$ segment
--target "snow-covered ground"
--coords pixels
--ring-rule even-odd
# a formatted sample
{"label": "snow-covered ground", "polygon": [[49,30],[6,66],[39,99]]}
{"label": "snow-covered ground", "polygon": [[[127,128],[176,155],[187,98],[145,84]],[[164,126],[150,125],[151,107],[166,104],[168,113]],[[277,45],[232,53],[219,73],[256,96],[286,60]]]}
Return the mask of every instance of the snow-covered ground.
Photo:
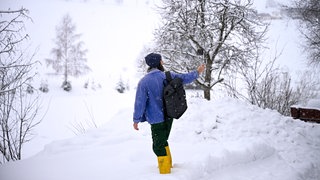
{"label": "snow-covered ground", "polygon": [[[264,110],[234,99],[221,97],[209,102],[193,96],[194,92],[188,92],[189,109],[182,118],[174,121],[170,142],[174,166],[170,175],[159,175],[156,158],[152,151],[152,145],[149,125],[145,123],[141,124],[140,131],[133,130],[132,123],[133,106],[137,79],[134,62],[144,44],[152,40],[152,30],[157,27],[158,19],[152,5],[154,1],[134,0],[115,1],[91,0],[54,0],[50,1],[32,0],[6,0],[0,2],[1,6],[13,9],[23,6],[29,9],[33,22],[27,24],[32,46],[39,48],[36,57],[39,61],[49,57],[55,35],[55,28],[65,13],[69,13],[73,19],[88,51],[88,62],[94,73],[80,79],[72,79],[73,89],[70,93],[60,90],[61,78],[46,76],[43,70],[39,79],[49,82],[49,92],[42,95],[42,113],[46,115],[40,125],[35,128],[35,138],[24,146],[23,160],[0,165],[0,180],[71,180],[104,179],[121,180],[126,179],[209,180],[213,179],[226,180],[318,180],[320,176],[320,125],[304,122],[283,116],[272,110]],[[284,20],[276,20],[271,23],[269,34],[270,58],[282,49],[284,49],[278,63],[294,75],[306,66],[302,60],[304,56],[300,51],[296,28],[293,22]],[[114,88],[120,77],[125,81],[129,81],[130,91],[123,94],[117,93]],[[82,125],[88,132],[75,136],[75,127]],[[257,8],[266,11],[266,1],[255,1]],[[88,90],[83,88],[84,82],[90,81]],[[97,87],[100,83],[102,88]]]}
{"label": "snow-covered ground", "polygon": [[[97,101],[105,100],[122,101],[122,107],[117,110],[108,122],[79,136],[57,141],[47,144],[41,152],[30,158],[0,166],[1,179],[6,180],[66,180],[73,179],[82,180],[93,179],[97,180],[108,179],[118,180],[127,179],[145,179],[192,180],[196,179],[209,180],[213,179],[234,180],[260,180],[315,180],[320,178],[320,125],[308,123],[282,116],[273,110],[264,110],[231,98],[224,98],[213,101],[208,101],[195,98],[189,98],[189,109],[181,119],[174,121],[172,132],[169,142],[171,147],[174,166],[170,175],[162,175],[158,173],[156,157],[152,151],[150,128],[147,123],[141,124],[140,131],[134,131],[132,127],[132,93],[103,96],[96,94],[88,98]],[[70,95],[62,101],[67,105],[77,97]],[[109,110],[112,103],[99,103],[108,105],[104,109]],[[98,120],[104,116],[97,116]],[[66,107],[61,104],[61,108]]]}

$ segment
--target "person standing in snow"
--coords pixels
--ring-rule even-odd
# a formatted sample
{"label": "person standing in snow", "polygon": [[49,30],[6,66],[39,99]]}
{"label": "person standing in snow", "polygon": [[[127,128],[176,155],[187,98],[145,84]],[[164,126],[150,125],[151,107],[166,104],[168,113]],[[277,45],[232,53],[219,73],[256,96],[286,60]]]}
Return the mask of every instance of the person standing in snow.
{"label": "person standing in snow", "polygon": [[[153,151],[156,155],[158,160],[158,165],[160,174],[166,174],[171,173],[172,161],[168,140],[172,125],[173,119],[171,118],[165,117],[163,109],[163,96],[164,82],[166,78],[164,71],[163,62],[160,54],[150,53],[145,58],[145,62],[149,67],[147,73],[139,82],[137,88],[134,107],[133,120],[133,126],[135,130],[139,130],[138,123],[147,121],[151,125],[151,129],[153,144]],[[205,68],[205,65],[201,65],[197,68],[198,69],[188,73],[181,74],[170,72],[172,79],[177,78],[175,77],[181,78],[184,84],[190,83],[199,77],[199,74],[203,72]]]}

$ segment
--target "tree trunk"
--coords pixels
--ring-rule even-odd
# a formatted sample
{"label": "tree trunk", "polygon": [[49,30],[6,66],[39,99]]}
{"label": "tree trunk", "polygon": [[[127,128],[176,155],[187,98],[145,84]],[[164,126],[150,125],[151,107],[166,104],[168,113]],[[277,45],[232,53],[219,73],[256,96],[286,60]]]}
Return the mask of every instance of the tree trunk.
{"label": "tree trunk", "polygon": [[208,53],[205,53],[204,56],[205,61],[206,65],[205,74],[205,79],[204,98],[210,101],[211,97],[210,93],[211,87],[210,83],[211,85],[212,76],[211,78],[212,74],[212,66],[213,62]]}
{"label": "tree trunk", "polygon": [[211,88],[205,88],[204,91],[204,98],[208,100],[209,102],[211,100],[210,89]]}
{"label": "tree trunk", "polygon": [[67,66],[64,74],[64,83],[67,83],[68,81]]}

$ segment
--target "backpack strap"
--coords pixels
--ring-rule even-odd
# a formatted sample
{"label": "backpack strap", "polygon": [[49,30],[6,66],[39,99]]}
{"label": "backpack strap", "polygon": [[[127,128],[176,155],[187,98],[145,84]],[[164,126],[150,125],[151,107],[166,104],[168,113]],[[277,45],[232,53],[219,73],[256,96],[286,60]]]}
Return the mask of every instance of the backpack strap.
{"label": "backpack strap", "polygon": [[170,71],[166,71],[165,73],[167,81],[170,82],[172,79]]}

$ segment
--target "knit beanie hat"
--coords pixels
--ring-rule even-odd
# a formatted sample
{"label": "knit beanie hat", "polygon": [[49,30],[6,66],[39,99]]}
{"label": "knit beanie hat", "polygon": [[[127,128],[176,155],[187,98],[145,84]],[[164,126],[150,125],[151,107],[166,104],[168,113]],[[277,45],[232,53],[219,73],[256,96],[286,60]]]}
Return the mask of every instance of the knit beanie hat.
{"label": "knit beanie hat", "polygon": [[153,68],[157,68],[160,64],[161,59],[161,55],[159,54],[153,53],[148,54],[145,58],[146,64],[151,67]]}

